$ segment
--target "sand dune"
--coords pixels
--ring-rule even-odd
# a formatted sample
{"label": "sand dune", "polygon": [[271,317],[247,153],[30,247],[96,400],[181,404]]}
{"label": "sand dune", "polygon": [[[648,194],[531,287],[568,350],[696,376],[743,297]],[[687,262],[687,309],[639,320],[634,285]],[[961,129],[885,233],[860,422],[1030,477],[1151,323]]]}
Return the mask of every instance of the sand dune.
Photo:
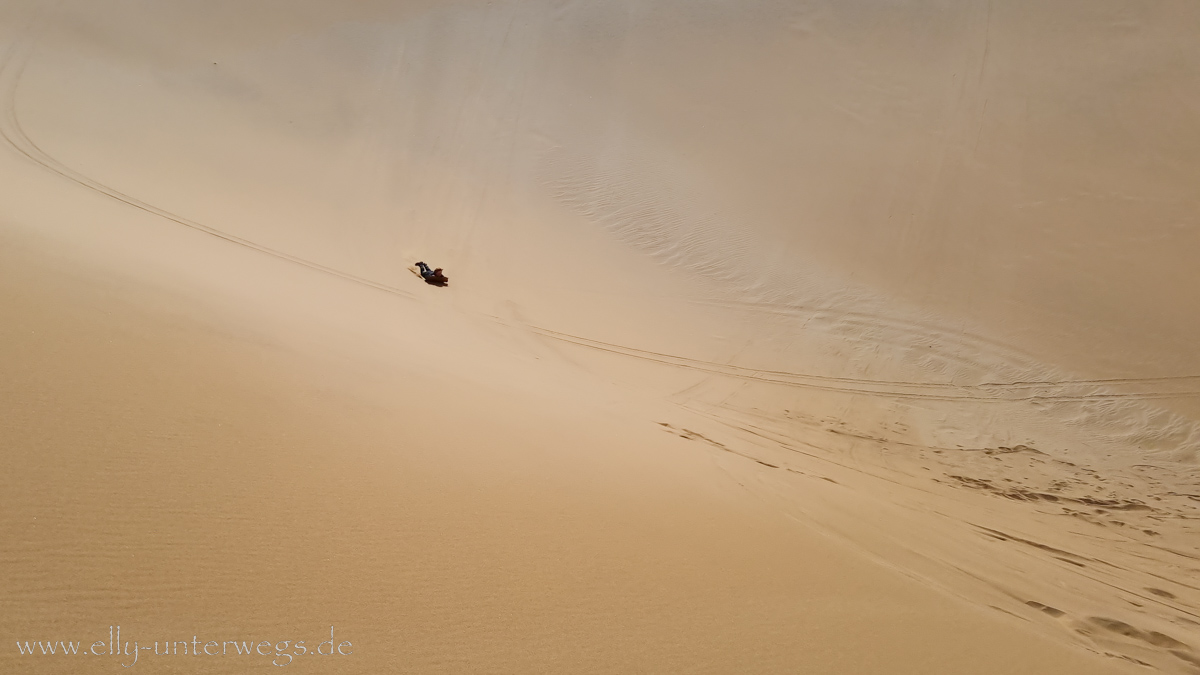
{"label": "sand dune", "polygon": [[[0,663],[10,672],[120,671],[133,657],[108,653],[110,625],[144,648],[133,666],[158,672],[238,672],[280,664],[331,672],[1013,673],[1200,672],[1200,389],[1198,235],[1200,10],[1179,2],[699,2],[404,1],[102,2],[14,0],[0,6],[0,307],[0,437],[7,465],[0,496],[6,590],[0,596]],[[25,642],[105,642],[87,655],[21,654]],[[255,655],[194,654],[207,641],[268,640]],[[430,288],[410,271],[418,259],[447,269],[450,286]],[[353,654],[310,655],[332,626]],[[193,652],[154,653],[179,640]]]}

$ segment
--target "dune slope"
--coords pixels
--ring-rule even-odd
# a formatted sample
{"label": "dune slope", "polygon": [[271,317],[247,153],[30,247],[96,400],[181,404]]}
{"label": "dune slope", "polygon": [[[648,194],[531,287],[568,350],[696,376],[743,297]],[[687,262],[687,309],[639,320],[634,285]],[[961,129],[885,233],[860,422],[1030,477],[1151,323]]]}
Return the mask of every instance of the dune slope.
{"label": "dune slope", "polygon": [[[1200,476],[1200,381],[1197,199],[1200,11],[1184,2],[888,2],[316,2],[19,1],[0,7],[0,182],[0,278],[4,479],[0,508],[7,580],[0,625],[7,642],[106,639],[113,624],[131,641],[269,639],[257,665],[284,660],[278,640],[320,641],[329,624],[355,646],[321,663],[326,672],[1077,672],[1200,672]],[[239,657],[140,653],[141,665],[183,672],[245,672]],[[2,648],[0,661],[22,672],[62,672],[60,658]],[[447,269],[449,288],[427,287],[412,273],[418,259]]]}

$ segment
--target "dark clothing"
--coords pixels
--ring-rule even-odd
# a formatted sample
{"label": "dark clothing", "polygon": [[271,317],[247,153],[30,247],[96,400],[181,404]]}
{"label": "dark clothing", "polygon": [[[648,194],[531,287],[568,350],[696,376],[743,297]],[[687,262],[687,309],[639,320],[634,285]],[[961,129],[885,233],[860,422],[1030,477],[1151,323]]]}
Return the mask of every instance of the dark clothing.
{"label": "dark clothing", "polygon": [[431,285],[444,286],[448,283],[448,279],[442,272],[442,268],[431,269],[425,262],[417,262],[416,264],[419,268],[422,278]]}

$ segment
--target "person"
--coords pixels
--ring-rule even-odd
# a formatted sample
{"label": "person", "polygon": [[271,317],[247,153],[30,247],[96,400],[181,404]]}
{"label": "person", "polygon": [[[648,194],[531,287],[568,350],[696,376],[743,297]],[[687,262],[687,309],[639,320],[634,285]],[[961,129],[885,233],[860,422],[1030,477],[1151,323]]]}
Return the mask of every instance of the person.
{"label": "person", "polygon": [[442,268],[431,269],[425,262],[416,262],[422,277],[427,283],[434,285],[444,285],[448,282],[448,278],[443,275]]}

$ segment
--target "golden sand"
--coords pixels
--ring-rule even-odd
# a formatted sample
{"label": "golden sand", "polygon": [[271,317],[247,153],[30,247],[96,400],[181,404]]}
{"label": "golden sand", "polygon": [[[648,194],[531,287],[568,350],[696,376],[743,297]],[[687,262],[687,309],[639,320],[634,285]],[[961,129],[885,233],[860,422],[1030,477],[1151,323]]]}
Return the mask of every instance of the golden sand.
{"label": "golden sand", "polygon": [[[0,498],[0,672],[246,672],[283,666],[325,673],[1046,673],[1200,673],[1200,312],[1200,248],[1199,5],[1080,2],[589,2],[14,0],[0,5]],[[446,269],[451,285],[435,289],[412,272],[418,259]]]}

